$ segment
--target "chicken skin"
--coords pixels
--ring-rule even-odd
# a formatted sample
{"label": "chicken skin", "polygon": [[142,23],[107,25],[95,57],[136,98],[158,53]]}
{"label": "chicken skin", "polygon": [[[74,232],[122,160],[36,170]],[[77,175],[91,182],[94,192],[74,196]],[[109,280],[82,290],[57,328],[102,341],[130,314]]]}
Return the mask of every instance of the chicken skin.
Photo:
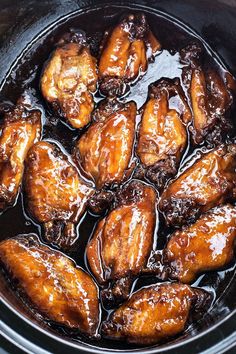
{"label": "chicken skin", "polygon": [[236,236],[236,208],[227,203],[227,205],[216,207],[200,217],[194,224],[174,233],[171,237],[164,252],[164,261],[167,266],[167,272],[170,278],[179,280],[183,283],[189,283],[193,281],[197,274],[207,271],[220,269],[228,264],[232,260],[234,253],[234,243]]}
{"label": "chicken skin", "polygon": [[135,164],[131,162],[135,135],[136,113],[136,105],[133,101],[124,104],[112,99],[101,103],[94,114],[95,121],[77,142],[75,150],[75,158],[81,165],[87,174],[93,178],[97,189],[101,189],[106,186],[110,186],[118,184],[130,176]]}
{"label": "chicken skin", "polygon": [[63,152],[59,148],[56,144],[43,141],[34,145],[29,152],[26,162],[25,187],[28,209],[30,213],[36,221],[42,223],[44,227],[45,239],[50,243],[56,244],[60,247],[65,248],[72,246],[77,237],[75,225],[84,211],[88,197],[93,193],[93,189],[82,180],[77,169]]}
{"label": "chicken skin", "polygon": [[132,83],[137,79],[143,76],[148,66],[148,61],[154,57],[157,52],[162,48],[159,42],[152,33],[147,22],[147,20],[144,14],[131,14],[124,17],[118,25],[113,30],[105,32],[105,36],[101,46],[101,54],[98,68],[100,85],[100,90],[103,94],[121,96],[127,91],[127,84]]}
{"label": "chicken skin", "polygon": [[189,318],[190,312],[203,309],[210,301],[210,297],[208,293],[199,289],[192,288],[187,285],[175,283],[166,283],[159,285],[153,285],[143,288],[132,295],[126,303],[113,312],[109,320],[102,323],[102,332],[105,337],[118,340],[125,340],[128,342],[143,345],[151,345],[162,341],[181,333],[185,328]]}
{"label": "chicken skin", "polygon": [[91,277],[81,269],[76,267],[72,261],[61,253],[41,244],[38,238],[35,234],[30,234],[26,235],[22,235],[0,242],[0,260],[11,279],[16,283],[22,298],[27,300],[33,307],[36,316],[43,315],[45,319],[74,330],[78,330],[83,334],[89,336],[96,336],[99,323],[99,312],[98,289]]}
{"label": "chicken skin", "polygon": [[61,116],[74,128],[82,128],[90,122],[94,104],[92,93],[96,92],[97,79],[96,62],[95,58],[91,56],[89,48],[86,43],[85,34],[81,32],[79,33],[72,33],[64,37],[59,43],[55,51],[45,67],[41,80],[41,90],[44,97],[52,106],[57,113]]}
{"label": "chicken skin", "polygon": [[15,203],[22,181],[24,169],[24,163],[27,153],[31,146],[39,140],[41,135],[41,112],[24,103],[24,99],[22,97],[18,102],[14,109],[12,109],[4,115],[4,119],[1,127],[0,146],[0,210],[2,211]]}
{"label": "chicken skin", "polygon": [[229,115],[233,102],[233,94],[235,94],[236,83],[232,84],[234,80],[231,76],[230,84],[224,75],[219,73],[214,69],[212,67],[204,69],[203,62],[203,48],[198,44],[194,43],[183,49],[181,55],[182,61],[185,65],[183,72],[183,79],[188,89],[193,112],[193,125],[191,128],[194,144],[201,144],[204,140],[219,144],[232,127],[229,119]]}
{"label": "chicken skin", "polygon": [[228,145],[222,145],[206,154],[202,154],[201,158],[198,160],[175,180],[171,183],[163,193],[161,198],[159,207],[164,214],[168,225],[176,226],[180,226],[184,224],[194,222],[200,214],[235,197],[236,177],[236,144],[230,144]]}
{"label": "chicken skin", "polygon": [[[191,112],[178,79],[173,80],[161,79],[150,87],[148,100],[144,107],[140,127],[137,148],[137,154],[140,159],[142,166],[145,170],[146,177],[160,189],[162,189],[167,179],[171,177],[177,173],[177,169],[183,152],[187,143],[187,132],[182,120],[187,124],[191,119]],[[177,103],[176,109],[170,109],[169,105],[169,101],[173,96]]]}
{"label": "chicken skin", "polygon": [[110,288],[104,291],[102,295],[104,302],[108,305],[121,302],[128,297],[134,276],[138,276],[144,266],[145,267],[153,245],[153,241],[156,219],[156,194],[153,188],[137,180],[134,180],[125,186],[118,196],[116,203],[116,207],[103,219],[99,223],[92,238],[88,244],[87,249],[87,257],[92,272],[99,283],[107,286],[110,282]]}

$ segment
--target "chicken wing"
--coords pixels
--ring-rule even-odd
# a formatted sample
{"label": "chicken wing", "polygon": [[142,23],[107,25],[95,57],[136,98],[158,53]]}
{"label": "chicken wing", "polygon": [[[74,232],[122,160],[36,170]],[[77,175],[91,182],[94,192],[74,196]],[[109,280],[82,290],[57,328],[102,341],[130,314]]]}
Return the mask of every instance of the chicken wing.
{"label": "chicken wing", "polygon": [[81,269],[76,267],[72,261],[61,253],[41,244],[37,236],[33,234],[28,235],[21,235],[4,241],[0,243],[0,260],[12,280],[16,283],[22,298],[33,305],[34,313],[36,316],[43,315],[45,319],[74,330],[78,330],[82,333],[89,336],[96,336],[99,323],[99,312],[98,289],[91,277]]}
{"label": "chicken wing", "polygon": [[129,300],[116,310],[112,314],[109,320],[102,323],[102,332],[104,336],[112,339],[121,340],[141,345],[151,345],[162,341],[181,333],[185,328],[189,318],[190,312],[198,311],[204,308],[210,301],[210,297],[208,293],[199,289],[193,288],[183,284],[173,283],[166,283],[159,285],[153,285],[143,288],[132,295]]}
{"label": "chicken wing", "polygon": [[[193,112],[193,125],[191,128],[194,143],[197,144],[201,143],[205,140],[219,144],[232,127],[229,118],[229,113],[233,103],[233,91],[235,91],[229,83],[224,75],[219,73],[214,69],[212,67],[204,69],[203,64],[203,48],[197,44],[192,44],[183,49],[181,54],[182,58],[182,62],[186,65],[183,72],[185,77],[184,80],[189,90],[189,94]],[[231,81],[235,81],[234,80],[231,76]]]}
{"label": "chicken wing", "polygon": [[149,28],[146,18],[144,14],[131,14],[124,17],[118,25],[112,30],[106,32],[101,47],[101,54],[98,69],[99,73],[100,89],[103,94],[108,95],[115,95],[122,96],[126,91],[126,84],[134,82],[138,78],[144,75],[145,71],[147,70],[148,62],[161,48],[159,41],[154,36]]}
{"label": "chicken wing", "polygon": [[133,101],[124,104],[112,99],[107,101],[102,102],[95,112],[95,118],[96,122],[92,124],[79,140],[76,145],[75,156],[76,161],[80,163],[85,171],[92,177],[98,189],[120,183],[130,175],[134,167],[134,163],[132,163],[132,157],[135,134],[136,110],[136,105]]}
{"label": "chicken wing", "polygon": [[134,180],[123,188],[119,195],[115,208],[103,219],[99,223],[92,238],[88,244],[87,249],[87,257],[91,269],[98,282],[106,285],[110,283],[110,288],[104,291],[102,296],[105,303],[120,302],[128,297],[132,283],[134,277],[140,273],[143,267],[145,267],[153,245],[153,241],[156,219],[156,194],[154,189],[139,181]]}
{"label": "chicken wing", "polygon": [[96,90],[97,81],[96,60],[92,57],[83,32],[77,32],[66,36],[59,42],[58,46],[45,67],[41,80],[41,90],[44,97],[52,106],[58,114],[66,119],[73,128],[82,128],[90,122],[94,104],[92,93]]}
{"label": "chicken wing", "polygon": [[236,208],[228,204],[227,205],[216,207],[200,217],[194,224],[174,233],[171,237],[164,252],[164,263],[167,264],[167,272],[170,278],[177,279],[184,283],[189,283],[194,280],[197,274],[207,271],[219,269],[227,265],[232,260],[234,253],[234,243],[236,236]]}
{"label": "chicken wing", "polygon": [[[149,91],[149,97],[147,102],[144,107],[140,127],[137,148],[137,154],[146,172],[146,177],[160,189],[162,189],[167,179],[171,177],[177,173],[177,168],[179,164],[182,154],[187,142],[187,132],[182,120],[187,124],[191,119],[191,113],[183,91],[180,85],[179,79],[172,80],[166,79],[162,79],[152,85]],[[176,101],[176,109],[170,109],[169,104],[171,97]]]}
{"label": "chicken wing", "polygon": [[32,109],[32,107],[25,105],[22,97],[15,107],[5,114],[1,129],[0,144],[0,209],[3,210],[15,202],[21,185],[24,169],[24,163],[27,153],[31,146],[39,140],[41,135],[41,112],[38,110]]}
{"label": "chicken wing", "polygon": [[235,167],[236,169],[236,144],[222,145],[206,154],[203,154],[201,158],[190,167],[168,186],[162,195],[160,202],[160,209],[165,215],[167,224],[177,226],[195,221],[199,214],[208,210],[230,199],[235,196],[236,176]]}
{"label": "chicken wing", "polygon": [[87,199],[93,193],[93,189],[83,181],[78,172],[77,168],[73,165],[68,156],[63,153],[56,144],[43,141],[34,145],[29,152],[26,161],[25,187],[28,209],[30,213],[37,222],[43,223],[45,234],[45,238],[48,242],[53,243],[63,248],[71,246],[76,241],[76,230],[75,225],[81,215],[84,211]]}

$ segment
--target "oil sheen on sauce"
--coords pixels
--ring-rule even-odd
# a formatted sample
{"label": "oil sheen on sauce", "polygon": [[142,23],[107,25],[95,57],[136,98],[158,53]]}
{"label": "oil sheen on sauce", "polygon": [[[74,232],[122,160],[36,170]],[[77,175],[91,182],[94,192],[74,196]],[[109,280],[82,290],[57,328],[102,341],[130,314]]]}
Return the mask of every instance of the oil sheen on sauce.
{"label": "oil sheen on sauce", "polygon": [[[122,14],[135,11],[135,9],[120,7],[110,6],[105,8],[93,10],[75,15],[69,19],[60,22],[54,29],[40,37],[30,48],[20,60],[16,62],[13,69],[8,76],[0,93],[0,102],[9,101],[15,103],[18,97],[27,90],[33,96],[35,104],[42,112],[44,121],[43,138],[56,140],[63,147],[64,151],[71,152],[75,142],[83,132],[70,128],[64,123],[53,115],[42,98],[39,88],[39,82],[42,69],[52,50],[54,44],[70,28],[80,28],[86,32],[93,50],[93,54],[97,54],[99,42],[105,30],[116,23]],[[122,99],[125,101],[134,100],[139,108],[146,102],[149,85],[162,77],[173,78],[177,77],[181,78],[182,65],[179,61],[179,50],[195,36],[179,25],[161,15],[144,11],[151,29],[162,45],[162,51],[156,57],[154,62],[149,65],[147,73],[131,87],[130,92]],[[0,215],[0,236],[1,240],[20,234],[34,233],[41,234],[41,228],[30,219],[25,210],[24,194],[20,192],[16,205]],[[213,296],[214,302],[218,301],[232,281],[235,271],[235,267],[233,263],[224,270],[201,275],[193,284],[210,292]],[[77,250],[72,253],[68,254],[80,266],[89,271],[85,256],[85,247],[95,227],[101,216],[97,216],[87,211],[77,226],[78,236]],[[159,223],[156,231],[154,248],[162,249],[171,230],[164,225],[163,218],[159,214]],[[204,147],[195,149],[195,151],[189,143],[181,163],[179,173],[185,163],[192,164]],[[130,348],[134,346],[105,340],[93,343],[89,339],[89,343],[97,346],[121,349]],[[140,288],[158,281],[155,277],[144,276],[136,280],[131,291],[135,291]],[[206,47],[206,54],[211,65],[218,65],[224,71],[223,66]],[[185,331],[181,338],[185,337],[191,330],[193,334],[202,326],[194,323]],[[97,103],[103,98],[97,92],[95,98]],[[55,327],[61,334],[65,334],[62,328]],[[106,318],[107,312],[103,310],[102,319]],[[73,339],[81,340],[77,334]],[[209,324],[212,317],[209,313]],[[84,337],[82,341],[87,341]]]}

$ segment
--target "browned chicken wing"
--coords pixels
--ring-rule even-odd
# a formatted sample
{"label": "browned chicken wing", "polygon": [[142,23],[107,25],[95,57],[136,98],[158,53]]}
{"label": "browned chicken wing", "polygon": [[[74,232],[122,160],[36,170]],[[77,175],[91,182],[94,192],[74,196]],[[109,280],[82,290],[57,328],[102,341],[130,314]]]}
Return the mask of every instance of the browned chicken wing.
{"label": "browned chicken wing", "polygon": [[210,298],[208,294],[200,289],[192,288],[184,284],[172,283],[173,284],[166,283],[159,285],[153,285],[142,289],[133,294],[130,299],[119,308],[113,312],[109,320],[102,323],[102,332],[104,336],[112,339],[121,340],[141,345],[147,345],[154,344],[174,336],[182,332],[185,328],[191,311],[198,310],[205,307],[209,302]]}
{"label": "browned chicken wing", "polygon": [[195,43],[184,48],[181,54],[183,63],[187,66],[183,69],[184,76],[184,80],[188,88],[193,112],[193,125],[191,128],[193,140],[197,145],[205,140],[218,143],[222,141],[222,138],[232,127],[228,117],[233,101],[233,90],[235,94],[235,81],[233,85],[232,84],[234,80],[231,76],[230,84],[226,76],[218,73],[215,69],[211,68],[204,69],[203,64],[203,48],[199,45]]}
{"label": "browned chicken wing", "polygon": [[234,253],[234,243],[236,235],[236,208],[228,204],[227,205],[216,207],[200,217],[194,224],[174,233],[171,237],[164,252],[164,262],[168,265],[167,272],[170,278],[177,279],[184,283],[189,283],[195,279],[196,275],[205,271],[219,269],[227,265],[232,260]]}
{"label": "browned chicken wing", "polygon": [[222,145],[208,153],[202,155],[202,157],[170,184],[162,195],[160,202],[160,209],[165,215],[167,223],[174,226],[179,226],[196,220],[200,213],[204,212],[230,199],[235,196],[236,176],[236,144]]}
{"label": "browned chicken wing", "polygon": [[[151,86],[149,93],[149,98],[144,107],[140,127],[137,148],[137,153],[144,168],[146,173],[146,177],[156,185],[161,190],[164,186],[166,180],[176,174],[178,165],[187,142],[187,132],[182,120],[187,124],[191,119],[191,113],[183,91],[181,87],[178,79],[172,80],[162,79]],[[173,96],[176,101],[176,109],[171,109],[169,102]]]}
{"label": "browned chicken wing", "polygon": [[58,251],[55,251],[48,247],[40,243],[36,235],[33,234],[29,235],[21,235],[4,241],[0,243],[0,260],[12,280],[16,283],[22,298],[27,300],[33,306],[35,315],[43,315],[44,318],[71,329],[78,330],[85,335],[92,336],[96,336],[99,323],[99,312],[98,289],[91,277],[81,269],[76,267],[72,261]]}
{"label": "browned chicken wing", "polygon": [[63,152],[59,148],[56,144],[43,141],[34,145],[29,152],[26,162],[25,187],[29,211],[36,221],[43,223],[45,233],[45,237],[48,242],[56,244],[63,248],[71,246],[76,241],[76,229],[75,225],[83,212],[88,198],[93,193],[93,189],[86,184],[80,176],[77,169]]}
{"label": "browned chicken wing", "polygon": [[132,156],[135,133],[136,111],[136,105],[133,101],[124,104],[114,100],[109,100],[101,103],[95,112],[95,118],[96,122],[92,124],[79,140],[76,145],[75,154],[75,159],[81,164],[83,168],[93,179],[98,189],[120,183],[131,174],[135,164],[131,162]]}
{"label": "browned chicken wing", "polygon": [[116,207],[103,219],[99,223],[92,238],[87,247],[87,256],[90,267],[94,275],[100,284],[107,284],[110,282],[111,287],[103,293],[104,300],[109,305],[109,300],[112,302],[119,302],[128,297],[132,283],[134,277],[140,273],[143,267],[145,267],[153,245],[153,241],[156,219],[156,194],[154,189],[139,181],[133,181],[125,186],[118,197]]}
{"label": "browned chicken wing", "polygon": [[44,70],[41,80],[41,89],[44,97],[62,117],[66,119],[73,128],[81,128],[87,125],[90,121],[94,105],[92,93],[95,92],[97,83],[96,60],[91,55],[83,33],[72,34],[64,37],[61,41],[52,56],[49,60]]}
{"label": "browned chicken wing", "polygon": [[99,71],[100,89],[103,94],[108,95],[121,95],[125,93],[126,89],[126,84],[134,82],[137,78],[142,76],[145,72],[147,70],[148,62],[161,48],[159,41],[154,36],[149,28],[146,18],[144,14],[131,14],[124,17],[118,25],[112,30],[106,32],[101,48],[101,55],[98,67]]}
{"label": "browned chicken wing", "polygon": [[3,210],[14,203],[17,197],[21,185],[24,169],[24,163],[27,153],[31,146],[39,140],[41,135],[41,112],[38,110],[32,110],[32,107],[25,105],[22,97],[14,109],[5,114],[2,126],[1,125],[0,148],[0,209]]}

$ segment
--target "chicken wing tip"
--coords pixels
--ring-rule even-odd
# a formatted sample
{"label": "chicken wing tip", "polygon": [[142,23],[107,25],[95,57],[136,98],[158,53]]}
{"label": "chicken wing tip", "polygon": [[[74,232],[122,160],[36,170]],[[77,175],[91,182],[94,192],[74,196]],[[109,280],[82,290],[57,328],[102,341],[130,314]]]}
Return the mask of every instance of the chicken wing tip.
{"label": "chicken wing tip", "polygon": [[81,29],[72,27],[58,40],[57,46],[62,46],[69,43],[75,43],[83,45],[87,45],[87,39],[86,32]]}

